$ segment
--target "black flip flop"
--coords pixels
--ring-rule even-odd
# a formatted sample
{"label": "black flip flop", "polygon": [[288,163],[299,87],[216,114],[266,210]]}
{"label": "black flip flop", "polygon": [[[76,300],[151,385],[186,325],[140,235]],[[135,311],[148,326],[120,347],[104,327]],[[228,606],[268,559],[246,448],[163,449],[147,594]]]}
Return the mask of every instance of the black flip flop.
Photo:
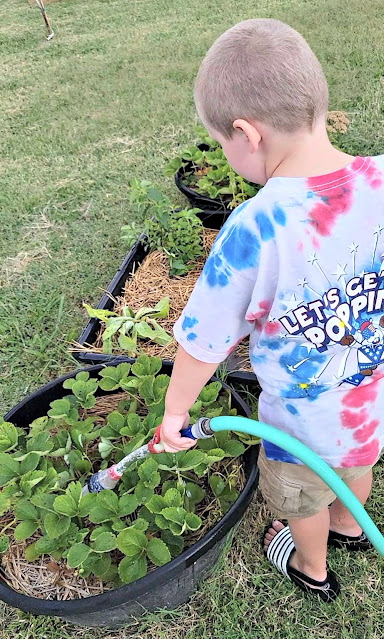
{"label": "black flip flop", "polygon": [[346,535],[330,530],[328,540],[328,545],[338,548],[343,548],[349,551],[366,551],[372,549],[373,547],[371,543],[365,533],[363,531],[360,536],[354,537]]}
{"label": "black flip flop", "polygon": [[295,550],[293,539],[288,525],[286,526],[275,535],[264,554],[272,564],[276,566],[279,570],[302,590],[310,595],[318,597],[326,603],[331,603],[335,601],[340,591],[340,586],[333,572],[327,570],[327,576],[325,580],[321,581],[317,581],[288,565],[291,556]]}

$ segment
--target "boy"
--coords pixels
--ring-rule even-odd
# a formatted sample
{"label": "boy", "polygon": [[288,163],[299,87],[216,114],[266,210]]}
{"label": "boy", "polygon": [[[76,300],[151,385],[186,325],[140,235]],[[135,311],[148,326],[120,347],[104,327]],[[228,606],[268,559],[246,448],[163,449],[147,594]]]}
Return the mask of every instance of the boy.
{"label": "boy", "polygon": [[[187,305],[173,330],[179,345],[160,434],[168,452],[188,448],[194,443],[181,437],[179,431],[188,418],[188,411],[217,366],[244,336],[250,335],[250,359],[262,389],[259,404],[259,419],[297,437],[331,465],[364,504],[371,490],[372,468],[380,454],[383,443],[382,408],[384,404],[384,318],[383,259],[384,217],[384,156],[368,158],[350,156],[332,147],[326,132],[328,88],[321,66],[305,40],[287,25],[273,19],[253,19],[239,23],[219,37],[205,57],[196,79],[195,100],[199,115],[213,139],[218,140],[234,170],[251,181],[265,186],[256,196],[236,208],[221,231]],[[303,590],[328,602],[334,601],[340,590],[337,579],[327,566],[327,546],[331,544],[351,550],[364,550],[371,546],[356,521],[317,475],[286,452],[264,441],[259,453],[260,487],[270,509],[288,522],[288,526],[275,519],[264,538],[264,550],[270,561]]]}

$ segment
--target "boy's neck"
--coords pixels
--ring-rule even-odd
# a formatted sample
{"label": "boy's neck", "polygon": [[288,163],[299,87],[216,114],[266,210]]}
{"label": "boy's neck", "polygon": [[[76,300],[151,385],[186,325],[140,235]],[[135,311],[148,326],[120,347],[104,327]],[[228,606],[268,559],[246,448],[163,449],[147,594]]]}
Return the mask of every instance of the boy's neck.
{"label": "boy's neck", "polygon": [[271,144],[271,150],[267,157],[266,166],[266,172],[268,179],[272,177],[301,177],[305,178],[323,175],[345,168],[354,160],[354,156],[345,153],[333,147],[329,140],[325,125],[322,122],[316,126],[312,132],[306,132],[293,136],[288,136],[279,144]]}

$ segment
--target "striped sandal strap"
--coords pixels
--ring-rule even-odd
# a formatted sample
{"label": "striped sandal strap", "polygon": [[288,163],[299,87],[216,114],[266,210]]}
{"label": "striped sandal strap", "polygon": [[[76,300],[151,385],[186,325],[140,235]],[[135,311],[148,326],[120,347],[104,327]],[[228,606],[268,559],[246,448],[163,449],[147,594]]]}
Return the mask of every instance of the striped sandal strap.
{"label": "striped sandal strap", "polygon": [[266,552],[266,555],[270,562],[277,567],[279,571],[287,577],[290,578],[287,569],[290,557],[295,549],[295,547],[289,526],[286,526],[274,536],[270,543]]}

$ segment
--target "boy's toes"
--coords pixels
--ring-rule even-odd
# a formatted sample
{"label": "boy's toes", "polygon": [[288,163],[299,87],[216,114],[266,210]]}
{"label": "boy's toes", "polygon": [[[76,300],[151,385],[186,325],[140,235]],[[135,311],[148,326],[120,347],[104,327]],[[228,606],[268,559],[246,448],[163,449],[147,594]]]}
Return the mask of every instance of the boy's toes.
{"label": "boy's toes", "polygon": [[268,528],[268,529],[265,534],[264,539],[264,551],[266,551],[270,543],[276,534],[285,527],[283,523],[277,520],[276,520],[272,522],[272,526]]}

